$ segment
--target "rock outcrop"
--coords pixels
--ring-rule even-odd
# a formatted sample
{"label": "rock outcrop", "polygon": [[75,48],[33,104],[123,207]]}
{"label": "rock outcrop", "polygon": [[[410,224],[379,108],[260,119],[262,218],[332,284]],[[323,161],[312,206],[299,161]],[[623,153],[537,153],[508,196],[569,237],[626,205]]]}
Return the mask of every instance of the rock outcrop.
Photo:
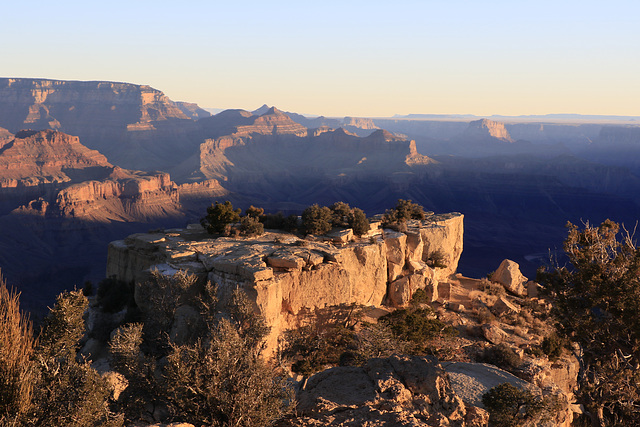
{"label": "rock outcrop", "polygon": [[501,284],[510,292],[519,296],[523,296],[527,294],[527,289],[525,285],[528,280],[520,271],[519,266],[516,262],[505,259],[491,277],[492,280]]}
{"label": "rock outcrop", "polygon": [[103,178],[113,171],[113,167],[102,154],[95,150],[91,150],[81,144],[78,137],[51,130],[43,131],[21,131],[16,133],[15,137],[0,148],[0,189],[22,187],[36,186],[44,184],[59,183]]}
{"label": "rock outcrop", "polygon": [[[318,181],[325,179],[343,179],[362,175],[388,177],[402,173],[408,174],[415,173],[414,167],[435,163],[432,159],[417,152],[415,142],[397,137],[386,131],[378,130],[366,137],[360,137],[343,129],[332,130],[327,128],[310,130],[296,123],[285,114],[273,107],[260,116],[253,116],[249,113],[238,110],[227,111],[198,123],[207,132],[223,136],[210,137],[201,144],[199,158],[192,157],[177,168],[181,171],[196,170],[200,177],[224,180],[239,188],[253,185],[259,181],[278,182],[289,185],[300,178]],[[225,134],[231,127],[234,132]]]}
{"label": "rock outcrop", "polygon": [[470,122],[468,128],[464,131],[464,136],[475,139],[495,138],[507,142],[513,142],[503,123],[497,122],[487,119],[483,119]]}
{"label": "rock outcrop", "polygon": [[[273,349],[279,333],[297,324],[301,316],[327,307],[353,303],[368,306],[380,306],[388,295],[391,304],[404,305],[417,288],[426,288],[430,294],[436,295],[437,283],[455,272],[462,251],[463,215],[455,214],[429,216],[425,221],[410,223],[407,232],[410,238],[401,233],[386,231],[381,234],[349,242],[339,247],[327,242],[302,240],[293,235],[272,231],[254,239],[211,238],[198,226],[152,234],[137,234],[108,245],[107,277],[143,283],[152,267],[168,275],[180,269],[198,275],[202,284],[206,279],[217,284],[221,300],[227,298],[235,287],[243,288],[255,303],[259,313],[265,317],[271,329],[269,344]],[[435,252],[443,253],[447,266],[433,268],[428,265],[429,255]],[[138,304],[144,309],[144,300]]]}
{"label": "rock outcrop", "polygon": [[181,109],[161,92],[148,86],[125,83],[90,81],[68,81],[41,79],[13,78],[1,78],[0,86],[0,123],[9,130],[15,132],[25,127],[58,129],[75,134],[80,134],[79,130],[95,124],[100,120],[103,125],[126,126],[140,128],[152,126],[151,122],[172,119],[188,119]]}
{"label": "rock outcrop", "polygon": [[[79,137],[87,147],[98,150],[106,156],[110,162],[124,168],[154,170],[158,169],[167,171],[176,161],[188,157],[189,150],[197,149],[197,143],[191,144],[189,133],[195,127],[194,114],[201,115],[198,108],[176,104],[160,91],[145,85],[95,81],[66,81],[41,79],[1,78],[0,83],[0,125],[15,133],[22,129],[54,129]],[[188,115],[182,111],[196,111]]]}
{"label": "rock outcrop", "polygon": [[385,359],[371,359],[362,367],[338,367],[323,371],[308,379],[298,394],[297,417],[277,423],[281,426],[442,426],[487,426],[488,415],[483,409],[466,405],[455,392],[446,373],[434,357],[401,356],[395,355]]}
{"label": "rock outcrop", "polygon": [[101,181],[87,181],[72,185],[59,191],[53,206],[58,214],[65,217],[74,217],[88,220],[105,222],[114,221],[146,221],[171,217],[178,217],[182,216],[177,187],[166,173],[152,173],[125,171],[118,168],[109,178]]}

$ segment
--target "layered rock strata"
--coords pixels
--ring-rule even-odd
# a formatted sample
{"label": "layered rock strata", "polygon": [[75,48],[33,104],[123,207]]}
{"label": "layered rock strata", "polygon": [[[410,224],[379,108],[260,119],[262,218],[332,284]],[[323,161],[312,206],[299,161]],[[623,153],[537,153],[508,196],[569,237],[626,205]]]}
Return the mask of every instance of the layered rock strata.
{"label": "layered rock strata", "polygon": [[[168,275],[184,270],[197,275],[201,284],[208,280],[217,285],[220,298],[225,300],[236,287],[244,289],[255,303],[257,311],[265,317],[272,331],[267,343],[273,349],[281,332],[294,326],[300,321],[300,316],[327,307],[353,303],[368,306],[381,306],[385,301],[398,306],[406,304],[418,288],[426,289],[433,299],[437,299],[437,284],[455,272],[462,251],[463,215],[454,213],[445,215],[433,215],[425,220],[409,222],[406,234],[385,230],[374,231],[370,236],[335,245],[331,242],[319,240],[302,240],[291,234],[272,231],[254,239],[211,238],[198,226],[151,234],[136,234],[110,244],[108,249],[107,276],[141,284],[147,279],[150,269],[157,269]],[[444,262],[436,267],[429,266],[431,256],[439,252]],[[144,311],[146,302],[138,298],[136,302]]]}

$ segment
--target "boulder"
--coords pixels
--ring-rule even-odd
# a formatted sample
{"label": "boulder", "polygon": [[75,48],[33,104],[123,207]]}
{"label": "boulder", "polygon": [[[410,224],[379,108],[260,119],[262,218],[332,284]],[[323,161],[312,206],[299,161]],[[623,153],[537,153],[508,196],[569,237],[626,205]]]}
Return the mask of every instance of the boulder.
{"label": "boulder", "polygon": [[423,289],[427,292],[428,301],[432,302],[438,299],[437,287],[430,283],[427,277],[421,274],[413,274],[401,278],[393,282],[389,286],[389,290],[388,294],[389,300],[393,306],[399,307],[406,306],[410,302],[413,295],[418,289]]}
{"label": "boulder", "polygon": [[451,384],[457,395],[467,404],[483,408],[482,395],[494,387],[503,383],[509,383],[521,389],[532,391],[536,393],[542,393],[537,387],[493,365],[481,363],[455,362],[443,362],[442,367],[449,375]]}
{"label": "boulder", "polygon": [[520,312],[521,308],[507,300],[504,296],[501,296],[494,304],[491,308],[492,312],[496,315],[509,314],[515,314]]}
{"label": "boulder", "polygon": [[504,259],[496,271],[492,275],[490,279],[501,284],[510,292],[519,296],[526,296],[527,291],[524,285],[528,280],[520,271],[519,266],[516,262],[506,259]]}
{"label": "boulder", "polygon": [[395,355],[384,359],[371,359],[362,367],[339,367],[326,370],[310,377],[298,394],[298,416],[280,423],[283,426],[325,425],[408,426],[464,426],[466,418],[474,419],[473,410],[468,415],[465,404],[455,393],[445,372],[434,357],[401,356]]}

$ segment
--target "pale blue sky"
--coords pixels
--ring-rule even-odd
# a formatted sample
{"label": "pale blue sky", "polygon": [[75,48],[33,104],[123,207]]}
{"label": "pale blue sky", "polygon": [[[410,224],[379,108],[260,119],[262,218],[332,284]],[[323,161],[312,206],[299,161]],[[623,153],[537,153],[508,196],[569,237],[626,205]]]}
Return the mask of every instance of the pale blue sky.
{"label": "pale blue sky", "polygon": [[290,111],[328,115],[381,116],[412,113],[532,114],[563,113],[640,115],[640,1],[517,1],[465,1],[461,0],[415,1],[211,1],[153,1],[141,0],[98,2],[50,1],[4,2],[0,20],[0,76],[122,81],[150,85],[165,92],[173,100],[196,102],[204,107],[255,109],[264,103]]}

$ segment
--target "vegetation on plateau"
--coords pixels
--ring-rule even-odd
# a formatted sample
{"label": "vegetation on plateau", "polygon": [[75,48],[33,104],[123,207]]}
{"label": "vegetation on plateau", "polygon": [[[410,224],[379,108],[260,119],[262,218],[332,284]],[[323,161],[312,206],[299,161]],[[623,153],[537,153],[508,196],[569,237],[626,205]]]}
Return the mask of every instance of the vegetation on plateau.
{"label": "vegetation on plateau", "polygon": [[[201,223],[210,234],[253,236],[261,235],[265,229],[278,229],[290,232],[317,235],[325,234],[335,228],[343,229],[351,228],[356,236],[362,236],[370,230],[370,224],[364,211],[356,207],[350,207],[346,202],[337,202],[328,207],[315,204],[308,207],[302,212],[300,221],[294,214],[285,217],[281,212],[273,214],[265,213],[263,208],[251,206],[245,210],[245,215],[241,215],[241,209],[235,209],[229,200],[223,203],[217,202],[208,207],[206,216],[201,219]],[[427,215],[423,207],[409,200],[399,199],[395,207],[384,214],[382,225],[397,229],[406,227],[406,221],[410,219],[423,220]],[[441,259],[431,259],[430,263],[439,266]]]}
{"label": "vegetation on plateau", "polygon": [[273,214],[265,214],[264,209],[252,206],[246,209],[245,215],[241,215],[241,209],[234,209],[230,200],[223,203],[216,202],[207,208],[207,215],[201,219],[201,223],[206,230],[212,234],[255,236],[263,234],[265,228],[272,229],[279,229],[290,232],[300,232],[304,234],[324,234],[335,228],[352,228],[355,235],[360,236],[367,233],[370,229],[370,225],[365,213],[360,208],[351,208],[347,203],[337,202],[329,207],[314,204],[303,210],[300,224],[297,215],[290,215],[286,217],[280,212]]}

